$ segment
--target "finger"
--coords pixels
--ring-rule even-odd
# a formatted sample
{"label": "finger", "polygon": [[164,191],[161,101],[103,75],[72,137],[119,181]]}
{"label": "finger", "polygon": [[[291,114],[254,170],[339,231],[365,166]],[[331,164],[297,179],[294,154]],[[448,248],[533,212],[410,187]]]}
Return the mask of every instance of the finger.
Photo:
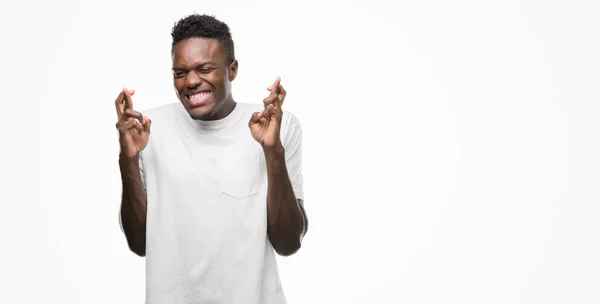
{"label": "finger", "polygon": [[278,96],[280,100],[280,105],[282,105],[285,99],[287,93],[286,91],[280,83],[279,88],[279,96]]}
{"label": "finger", "polygon": [[277,120],[278,120],[281,115],[279,115],[280,111],[279,109],[269,106],[271,107],[266,107],[263,112],[263,117],[267,120],[269,121],[274,119]]}
{"label": "finger", "polygon": [[271,91],[276,94],[278,98],[277,98],[275,103],[274,104],[275,107],[281,107],[285,98],[285,95],[286,93],[281,84],[281,78],[279,77],[278,76],[274,84],[273,85],[275,89]]}
{"label": "finger", "polygon": [[124,96],[124,92],[123,89],[115,100],[115,105],[117,113],[118,118],[120,118],[122,115],[124,111],[123,101]]}
{"label": "finger", "polygon": [[147,117],[144,117],[143,120],[142,124],[143,128],[143,131],[147,133],[150,133],[150,129],[152,121]]}
{"label": "finger", "polygon": [[263,118],[269,119],[270,117],[270,113],[269,109],[273,108],[271,107],[273,106],[266,106],[263,111],[262,113],[262,117],[265,117]]}
{"label": "finger", "polygon": [[278,102],[278,98],[277,95],[272,93],[268,97],[263,100],[264,105],[266,106],[273,105]]}
{"label": "finger", "polygon": [[254,112],[251,117],[249,122],[249,126],[251,126],[255,124],[260,122],[260,121],[263,117],[263,112]]}
{"label": "finger", "polygon": [[270,119],[271,117],[272,112],[269,110],[274,109],[278,109],[280,108],[279,103],[280,103],[277,96],[271,96],[264,100],[265,106],[265,107],[263,111],[263,115],[266,119]]}
{"label": "finger", "polygon": [[269,112],[269,117],[274,118],[278,118],[282,116],[282,110],[279,108],[271,107],[270,106],[268,110]]}
{"label": "finger", "polygon": [[115,101],[115,105],[118,117],[120,117],[123,113],[126,108],[126,93],[129,93],[129,99],[135,92],[135,90],[131,89],[124,88],[120,93],[116,99]]}
{"label": "finger", "polygon": [[140,136],[141,135],[142,135],[144,130],[144,126],[139,121],[135,120],[133,122],[133,128],[137,130]]}
{"label": "finger", "polygon": [[276,79],[274,84],[273,85],[275,90],[274,90],[276,94],[279,94],[280,84],[281,79],[280,77],[276,77],[278,78]]}
{"label": "finger", "polygon": [[118,128],[121,133],[125,133],[133,129],[135,129],[139,132],[140,136],[144,130],[144,127],[137,121],[133,118],[129,118],[129,119],[122,121],[118,122]]}
{"label": "finger", "polygon": [[280,87],[280,77],[277,77],[277,78],[274,83],[268,86],[267,89],[268,90],[272,92],[279,93],[278,91]]}
{"label": "finger", "polygon": [[135,90],[130,90],[126,88],[125,87],[123,91],[124,93],[125,105],[125,109],[133,109],[133,104],[131,96],[135,93]]}
{"label": "finger", "polygon": [[126,109],[121,117],[122,120],[126,120],[130,118],[134,118],[137,119],[138,122],[141,123],[144,121],[144,117],[143,116],[140,112],[130,109]]}

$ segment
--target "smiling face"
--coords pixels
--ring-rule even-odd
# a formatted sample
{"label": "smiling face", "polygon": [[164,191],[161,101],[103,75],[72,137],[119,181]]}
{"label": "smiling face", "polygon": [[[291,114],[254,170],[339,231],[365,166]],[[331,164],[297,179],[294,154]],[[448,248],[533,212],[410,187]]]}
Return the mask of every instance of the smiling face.
{"label": "smiling face", "polygon": [[173,46],[173,66],[174,86],[180,101],[193,119],[202,120],[213,120],[225,118],[236,106],[231,93],[231,83],[236,77],[238,64],[236,60],[230,61],[224,48],[218,40],[211,38],[194,38],[184,39]]}

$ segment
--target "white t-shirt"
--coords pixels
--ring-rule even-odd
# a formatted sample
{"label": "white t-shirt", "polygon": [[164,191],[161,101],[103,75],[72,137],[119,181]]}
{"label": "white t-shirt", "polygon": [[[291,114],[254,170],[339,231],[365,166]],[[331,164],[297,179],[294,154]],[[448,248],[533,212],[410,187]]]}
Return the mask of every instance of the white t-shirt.
{"label": "white t-shirt", "polygon": [[[233,112],[225,118],[217,121],[197,121],[192,119],[179,102],[144,111],[152,121],[149,145],[141,152],[140,163],[147,195],[146,284],[146,304],[282,304],[287,302],[279,279],[276,255],[267,237],[267,179],[265,157],[261,146],[251,135],[248,125],[252,113],[264,110],[263,104],[237,103]],[[291,112],[284,110],[280,136],[285,149],[286,166],[297,198],[303,200],[302,155],[302,132],[300,122]]]}

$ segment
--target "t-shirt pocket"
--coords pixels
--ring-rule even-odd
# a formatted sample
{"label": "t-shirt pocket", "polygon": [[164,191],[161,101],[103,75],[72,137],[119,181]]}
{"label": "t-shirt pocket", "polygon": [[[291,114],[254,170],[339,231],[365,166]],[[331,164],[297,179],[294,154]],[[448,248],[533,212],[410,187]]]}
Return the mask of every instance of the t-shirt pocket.
{"label": "t-shirt pocket", "polygon": [[226,194],[238,199],[246,198],[255,195],[259,193],[260,161],[260,154],[243,154],[232,157],[224,166],[223,185],[223,192]]}

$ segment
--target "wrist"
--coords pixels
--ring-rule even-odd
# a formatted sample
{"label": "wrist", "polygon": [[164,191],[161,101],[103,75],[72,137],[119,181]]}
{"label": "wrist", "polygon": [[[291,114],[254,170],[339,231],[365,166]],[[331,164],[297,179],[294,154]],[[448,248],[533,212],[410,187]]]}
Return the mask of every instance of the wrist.
{"label": "wrist", "polygon": [[119,155],[119,162],[124,163],[136,163],[136,165],[139,161],[139,154],[136,154],[132,156],[124,152],[120,152]]}

